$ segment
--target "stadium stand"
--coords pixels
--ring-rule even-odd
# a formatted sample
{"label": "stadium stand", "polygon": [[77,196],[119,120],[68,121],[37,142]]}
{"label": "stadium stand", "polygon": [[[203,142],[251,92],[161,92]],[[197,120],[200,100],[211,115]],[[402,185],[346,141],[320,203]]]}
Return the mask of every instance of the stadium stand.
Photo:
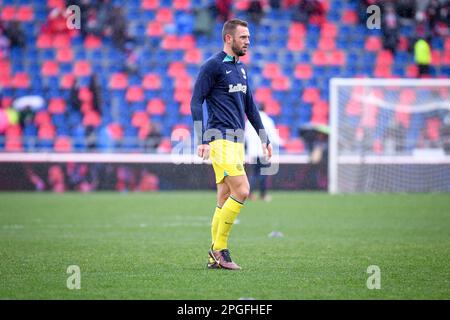
{"label": "stadium stand", "polygon": [[[122,7],[123,19],[109,20],[103,16],[110,9],[97,6],[81,23],[103,23],[101,32],[84,35],[78,30],[70,30],[65,27],[64,13],[66,2],[54,0],[0,0],[2,30],[12,21],[19,21],[25,37],[25,46],[9,46],[0,56],[0,90],[1,108],[5,110],[10,107],[15,99],[25,95],[36,94],[43,96],[46,102],[44,109],[36,111],[34,122],[22,127],[13,122],[0,133],[0,151],[36,151],[52,149],[57,152],[86,151],[90,148],[86,141],[88,132],[96,137],[98,147],[109,145],[99,140],[108,135],[117,150],[144,151],[138,146],[139,132],[151,121],[161,127],[165,152],[170,151],[170,135],[174,129],[182,127],[192,131],[189,104],[193,84],[200,65],[208,57],[222,48],[220,36],[222,21],[215,20],[214,37],[194,34],[194,16],[191,12],[199,6],[195,0],[142,0],[112,1],[110,5]],[[323,1],[324,17],[311,16],[307,24],[292,20],[296,1],[286,1],[279,10],[270,8],[269,1],[263,1],[264,15],[259,24],[250,24],[252,39],[250,55],[243,60],[249,63],[255,100],[266,105],[267,111],[274,119],[286,143],[282,150],[286,152],[304,152],[304,144],[298,130],[302,124],[311,122],[328,124],[328,80],[333,77],[417,77],[418,73],[411,48],[414,32],[414,25],[401,25],[396,55],[384,49],[381,30],[369,30],[358,19],[358,1],[344,0]],[[450,73],[450,37],[433,34],[431,41],[432,53],[431,77],[448,77]],[[96,110],[89,84],[92,74],[98,75],[101,90],[97,93],[101,109]],[[232,15],[246,20],[249,1],[241,0],[233,2]],[[358,106],[350,100],[346,109],[350,117],[358,114]],[[426,122],[427,133],[435,138],[439,137],[433,122]],[[78,90],[79,108],[74,105],[71,96],[72,90]],[[406,127],[411,119],[399,114],[398,120]],[[408,102],[404,93],[398,96],[400,103]],[[124,37],[126,45],[122,48],[120,42]],[[368,120],[376,123],[376,118]]]}

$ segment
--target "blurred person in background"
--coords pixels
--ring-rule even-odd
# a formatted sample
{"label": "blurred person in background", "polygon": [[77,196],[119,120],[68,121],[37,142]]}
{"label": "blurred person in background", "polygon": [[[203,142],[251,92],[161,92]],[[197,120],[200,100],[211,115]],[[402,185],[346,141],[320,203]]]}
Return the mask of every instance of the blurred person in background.
{"label": "blurred person in background", "polygon": [[428,76],[430,73],[430,65],[432,61],[431,53],[431,49],[429,44],[426,40],[425,37],[421,37],[415,42],[414,47],[414,57],[416,64],[418,68],[418,76],[421,77]]}
{"label": "blurred person in background", "polygon": [[[250,164],[254,164],[254,169],[250,171],[250,192],[249,199],[253,200],[257,199],[253,191],[256,190],[257,183],[259,183],[259,195],[260,199],[266,201],[266,202],[271,201],[271,197],[267,194],[268,184],[268,177],[263,173],[263,169],[269,166],[263,155],[261,141],[257,133],[253,128],[247,119],[245,129],[245,139],[247,151],[247,154],[250,160]],[[265,111],[265,106],[262,104],[259,112],[264,128],[265,128],[274,150],[278,150],[275,147],[280,145],[281,141],[277,130],[276,130],[274,121],[269,117]]]}

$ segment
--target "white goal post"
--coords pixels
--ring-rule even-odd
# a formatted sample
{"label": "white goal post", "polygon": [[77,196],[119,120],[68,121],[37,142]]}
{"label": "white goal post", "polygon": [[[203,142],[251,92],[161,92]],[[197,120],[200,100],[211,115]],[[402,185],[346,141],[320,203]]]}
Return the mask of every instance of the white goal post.
{"label": "white goal post", "polygon": [[330,193],[377,192],[450,192],[450,79],[404,79],[332,78],[330,82],[330,124],[329,147],[329,181],[328,188]]}

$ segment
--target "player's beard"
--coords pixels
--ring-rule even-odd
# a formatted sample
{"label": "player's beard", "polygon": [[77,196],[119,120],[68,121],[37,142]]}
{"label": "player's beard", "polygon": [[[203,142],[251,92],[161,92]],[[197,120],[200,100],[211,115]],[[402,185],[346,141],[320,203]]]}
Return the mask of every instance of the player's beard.
{"label": "player's beard", "polygon": [[239,48],[236,44],[237,43],[233,40],[232,46],[231,48],[234,54],[235,54],[240,57],[240,56],[244,56],[246,54],[243,50],[243,48]]}

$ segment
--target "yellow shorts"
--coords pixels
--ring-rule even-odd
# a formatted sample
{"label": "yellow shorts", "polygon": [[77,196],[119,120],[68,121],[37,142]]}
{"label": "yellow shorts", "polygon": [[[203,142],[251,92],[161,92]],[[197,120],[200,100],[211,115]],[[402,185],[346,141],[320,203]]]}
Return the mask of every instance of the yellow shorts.
{"label": "yellow shorts", "polygon": [[215,140],[209,143],[210,147],[210,157],[215,172],[216,180],[216,184],[221,183],[226,176],[237,176],[246,175],[244,167],[244,144],[230,141],[223,139],[218,139],[220,140]]}

